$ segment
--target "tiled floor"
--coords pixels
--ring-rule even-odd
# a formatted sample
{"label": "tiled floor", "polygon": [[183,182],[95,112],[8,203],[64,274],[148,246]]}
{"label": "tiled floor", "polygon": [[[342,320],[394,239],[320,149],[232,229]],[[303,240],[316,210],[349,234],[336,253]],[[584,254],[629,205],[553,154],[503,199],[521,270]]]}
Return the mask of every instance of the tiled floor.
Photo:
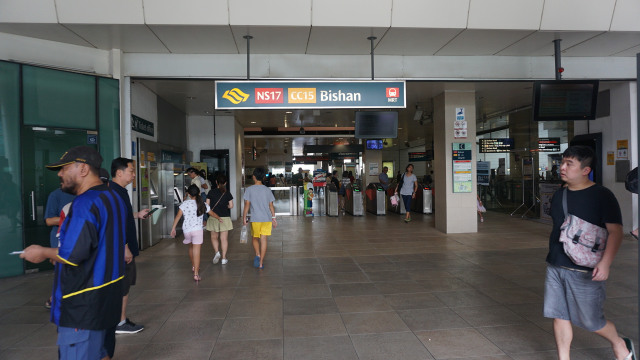
{"label": "tiled floor", "polygon": [[[134,322],[144,324],[146,330],[136,335],[117,335],[116,359],[527,359],[556,359],[551,321],[541,316],[546,252],[550,225],[489,212],[476,234],[443,234],[433,229],[433,216],[414,214],[414,221],[405,225],[398,215],[354,217],[282,217],[270,240],[264,270],[259,271],[251,267],[253,254],[250,245],[238,244],[239,230],[232,232],[228,266],[212,265],[212,244],[205,242],[201,283],[193,283],[186,245],[169,238],[138,256],[138,285],[132,288],[128,315]],[[0,359],[56,359],[55,330],[42,304],[49,295],[52,272],[0,279]],[[622,334],[638,340],[638,316],[637,243],[626,236],[608,283],[607,315]],[[576,328],[573,345],[574,359],[614,359],[607,343],[596,335]]]}

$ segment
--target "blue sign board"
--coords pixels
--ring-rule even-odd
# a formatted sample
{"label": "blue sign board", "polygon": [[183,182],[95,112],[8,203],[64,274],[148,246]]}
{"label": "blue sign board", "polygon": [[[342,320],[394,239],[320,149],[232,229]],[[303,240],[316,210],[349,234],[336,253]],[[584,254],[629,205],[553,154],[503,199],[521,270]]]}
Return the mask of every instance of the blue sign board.
{"label": "blue sign board", "polygon": [[406,85],[404,81],[353,81],[349,82],[327,81],[314,82],[298,81],[281,81],[273,82],[251,81],[216,81],[215,87],[216,109],[280,109],[323,108],[406,108]]}

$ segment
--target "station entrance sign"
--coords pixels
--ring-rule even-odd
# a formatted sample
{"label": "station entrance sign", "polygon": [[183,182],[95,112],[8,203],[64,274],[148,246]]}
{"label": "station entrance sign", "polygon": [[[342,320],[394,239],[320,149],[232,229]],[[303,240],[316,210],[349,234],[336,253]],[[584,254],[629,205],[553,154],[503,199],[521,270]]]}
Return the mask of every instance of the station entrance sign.
{"label": "station entrance sign", "polygon": [[406,81],[320,81],[316,82],[296,81],[277,81],[273,82],[257,81],[216,81],[215,87],[216,109],[230,110],[237,109],[277,109],[324,108],[406,108]]}

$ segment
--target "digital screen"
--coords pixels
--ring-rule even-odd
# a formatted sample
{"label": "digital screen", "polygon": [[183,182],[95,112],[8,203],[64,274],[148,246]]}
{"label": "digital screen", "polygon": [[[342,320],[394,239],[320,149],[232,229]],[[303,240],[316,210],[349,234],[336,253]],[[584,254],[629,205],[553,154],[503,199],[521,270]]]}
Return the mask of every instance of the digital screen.
{"label": "digital screen", "polygon": [[599,82],[596,80],[556,80],[554,81],[538,81],[534,82],[533,116],[535,121],[574,120],[594,120],[596,116],[596,108]]}
{"label": "digital screen", "polygon": [[514,150],[514,142],[513,138],[496,138],[492,139],[479,139],[479,153],[493,153],[508,152]]}
{"label": "digital screen", "polygon": [[559,152],[560,150],[560,138],[540,138],[538,141],[538,150],[541,152]]}
{"label": "digital screen", "polygon": [[366,148],[372,150],[379,150],[383,149],[383,140],[367,140],[366,143]]}
{"label": "digital screen", "polygon": [[398,122],[398,113],[394,111],[357,111],[355,114],[355,138],[366,139],[397,138]]}

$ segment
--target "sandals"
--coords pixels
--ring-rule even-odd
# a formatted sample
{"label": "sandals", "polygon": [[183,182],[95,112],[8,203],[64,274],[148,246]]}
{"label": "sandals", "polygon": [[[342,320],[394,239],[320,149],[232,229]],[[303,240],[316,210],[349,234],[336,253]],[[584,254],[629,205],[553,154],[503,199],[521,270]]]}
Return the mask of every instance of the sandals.
{"label": "sandals", "polygon": [[194,280],[194,281],[198,282],[202,279],[201,278],[198,274],[194,274],[193,278]]}

